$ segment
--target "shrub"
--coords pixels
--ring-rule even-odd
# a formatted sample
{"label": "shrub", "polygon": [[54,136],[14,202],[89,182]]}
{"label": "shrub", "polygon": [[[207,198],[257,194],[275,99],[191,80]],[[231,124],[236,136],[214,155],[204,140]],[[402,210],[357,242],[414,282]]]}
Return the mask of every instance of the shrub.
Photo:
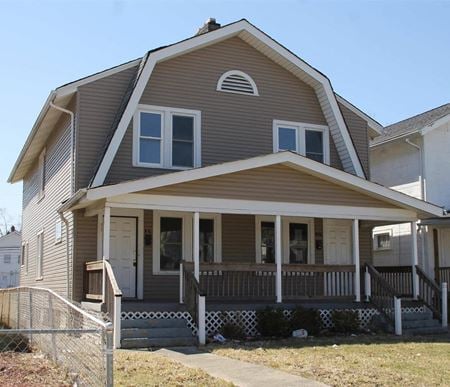
{"label": "shrub", "polygon": [[322,324],[320,316],[319,311],[315,309],[308,309],[301,307],[297,307],[292,313],[290,321],[290,330],[293,331],[299,329],[305,329],[309,335],[315,335],[319,333],[322,327]]}
{"label": "shrub", "polygon": [[360,325],[360,321],[358,313],[354,311],[340,311],[334,310],[331,314],[332,321],[334,325],[334,331],[341,333],[350,333],[359,331]]}
{"label": "shrub", "polygon": [[241,340],[245,338],[245,333],[243,329],[240,325],[231,322],[227,322],[221,327],[220,332],[226,339],[230,339]]}
{"label": "shrub", "polygon": [[267,309],[256,311],[257,323],[257,327],[260,334],[264,337],[285,337],[289,335],[289,324],[284,315],[282,309],[275,309],[268,307]]}

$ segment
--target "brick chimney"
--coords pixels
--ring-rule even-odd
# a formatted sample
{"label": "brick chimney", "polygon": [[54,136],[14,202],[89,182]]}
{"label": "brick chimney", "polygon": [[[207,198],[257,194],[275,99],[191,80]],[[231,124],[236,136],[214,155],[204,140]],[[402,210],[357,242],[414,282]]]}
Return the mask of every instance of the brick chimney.
{"label": "brick chimney", "polygon": [[202,27],[200,27],[196,34],[197,35],[199,35],[216,30],[220,28],[221,26],[221,24],[217,23],[215,18],[209,18],[204,24]]}

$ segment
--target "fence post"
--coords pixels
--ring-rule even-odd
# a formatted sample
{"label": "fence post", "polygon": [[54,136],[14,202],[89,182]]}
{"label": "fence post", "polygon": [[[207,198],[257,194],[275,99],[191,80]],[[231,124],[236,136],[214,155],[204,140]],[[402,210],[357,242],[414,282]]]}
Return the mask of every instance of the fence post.
{"label": "fence post", "polygon": [[[54,319],[53,312],[54,314],[53,307],[52,296],[50,292],[48,295],[49,315],[49,324],[52,329],[54,329]],[[56,343],[55,333],[52,333],[51,336],[52,345],[53,359],[56,363],[57,360],[57,356]]]}
{"label": "fence post", "polygon": [[442,282],[441,286],[442,298],[442,327],[446,328],[448,325],[448,286],[446,282]]}
{"label": "fence post", "polygon": [[366,265],[365,272],[365,290],[366,302],[368,302],[370,301],[371,293],[371,278],[368,267]]}
{"label": "fence post", "polygon": [[182,304],[184,303],[184,292],[183,285],[184,287],[183,280],[183,264],[181,261],[180,265],[179,282],[179,303]]}
{"label": "fence post", "polygon": [[395,334],[400,336],[401,334],[402,336],[402,317],[401,302],[401,298],[394,297],[394,308],[395,328]]}
{"label": "fence post", "polygon": [[106,339],[106,346],[105,350],[106,360],[106,387],[113,387],[114,381],[113,377],[113,373],[114,369],[113,368],[114,364],[113,359],[113,350],[114,342],[113,344],[114,339],[113,334],[113,326],[110,322],[106,328],[104,332]]}
{"label": "fence post", "polygon": [[205,345],[206,343],[206,313],[205,296],[199,295],[198,298],[198,336],[199,344],[201,345]]}

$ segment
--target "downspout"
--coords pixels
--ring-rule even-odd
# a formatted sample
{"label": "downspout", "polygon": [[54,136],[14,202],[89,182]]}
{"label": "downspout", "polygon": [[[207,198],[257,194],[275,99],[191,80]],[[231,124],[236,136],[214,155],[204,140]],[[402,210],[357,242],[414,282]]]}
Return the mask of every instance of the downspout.
{"label": "downspout", "polygon": [[[423,162],[422,147],[414,143],[408,138],[406,138],[405,141],[408,144],[418,150],[419,154],[420,181],[421,199],[426,200],[425,186],[424,181],[425,181],[424,176],[424,169]],[[425,231],[423,226],[422,226],[419,221],[418,225],[420,233],[421,246],[422,264],[428,273],[429,260],[427,259],[425,263]]]}
{"label": "downspout", "polygon": [[[60,111],[69,115],[70,117],[70,171],[70,197],[72,197],[74,190],[74,163],[75,159],[74,156],[75,126],[74,128],[75,120],[74,113],[69,110],[56,105],[53,103],[54,99],[50,103],[50,107]],[[70,255],[69,223],[67,219],[62,212],[59,212],[60,220],[65,224],[66,238],[66,286],[67,298],[71,300],[70,283],[70,275],[71,271],[70,264]]]}

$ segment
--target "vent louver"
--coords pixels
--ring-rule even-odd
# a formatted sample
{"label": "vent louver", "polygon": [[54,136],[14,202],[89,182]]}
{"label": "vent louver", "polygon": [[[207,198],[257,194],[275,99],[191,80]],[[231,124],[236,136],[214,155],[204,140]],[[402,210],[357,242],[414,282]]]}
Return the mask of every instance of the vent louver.
{"label": "vent louver", "polygon": [[235,70],[229,71],[222,75],[219,80],[217,86],[217,90],[220,91],[234,93],[250,95],[259,95],[256,85],[252,78],[246,74],[240,71]]}

